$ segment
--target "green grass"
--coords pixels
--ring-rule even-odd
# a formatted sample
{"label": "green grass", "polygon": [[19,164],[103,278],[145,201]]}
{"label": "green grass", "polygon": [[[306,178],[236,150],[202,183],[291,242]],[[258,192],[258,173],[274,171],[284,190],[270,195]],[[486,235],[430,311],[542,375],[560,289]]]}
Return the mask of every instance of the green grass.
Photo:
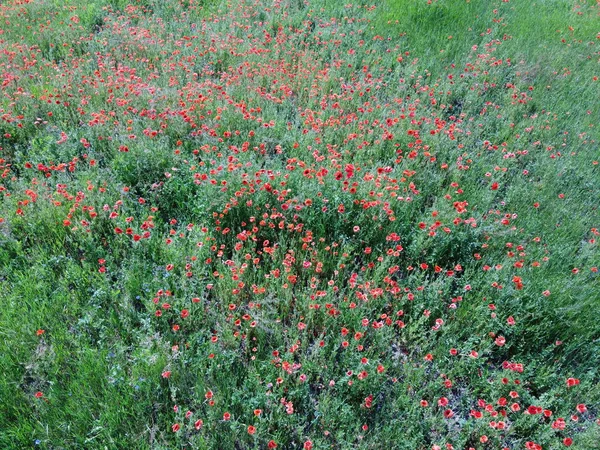
{"label": "green grass", "polygon": [[[594,1],[387,0],[376,5],[325,0],[235,4],[187,0],[45,1],[0,4],[0,176],[0,448],[13,449],[263,449],[273,440],[280,448],[408,448],[563,448],[570,437],[574,449],[598,449],[600,390],[599,264],[600,178],[598,123],[600,83],[600,8]],[[553,413],[550,418],[523,413],[533,404]],[[489,421],[503,421],[505,428],[492,428]]]}

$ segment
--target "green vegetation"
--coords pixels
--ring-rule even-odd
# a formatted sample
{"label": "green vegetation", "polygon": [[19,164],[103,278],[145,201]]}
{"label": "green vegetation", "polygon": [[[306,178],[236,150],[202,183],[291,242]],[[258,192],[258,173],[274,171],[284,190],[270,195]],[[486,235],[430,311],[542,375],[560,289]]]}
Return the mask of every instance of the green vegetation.
{"label": "green vegetation", "polygon": [[198,0],[13,0],[0,3],[0,405],[0,449],[323,449],[595,449],[600,441],[600,329],[599,234],[600,3],[580,0],[386,0],[378,4],[346,4],[330,0],[220,3]]}

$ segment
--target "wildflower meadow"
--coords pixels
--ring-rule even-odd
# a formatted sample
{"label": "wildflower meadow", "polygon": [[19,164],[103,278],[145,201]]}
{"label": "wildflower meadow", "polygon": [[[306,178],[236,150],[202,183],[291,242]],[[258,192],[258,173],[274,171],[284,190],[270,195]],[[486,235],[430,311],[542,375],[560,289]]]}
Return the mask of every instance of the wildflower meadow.
{"label": "wildflower meadow", "polygon": [[537,450],[600,449],[600,1],[584,0],[274,0],[4,0],[0,10],[0,449],[212,449],[216,450],[277,449]]}

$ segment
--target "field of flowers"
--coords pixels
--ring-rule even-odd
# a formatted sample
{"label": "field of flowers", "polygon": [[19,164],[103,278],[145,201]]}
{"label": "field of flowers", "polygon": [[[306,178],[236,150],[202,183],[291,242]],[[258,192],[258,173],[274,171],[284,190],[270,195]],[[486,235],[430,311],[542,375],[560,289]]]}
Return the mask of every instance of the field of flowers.
{"label": "field of flowers", "polygon": [[2,449],[459,449],[600,449],[600,50],[600,4],[595,0],[389,0],[347,3],[330,0],[8,0],[0,2],[0,443]]}

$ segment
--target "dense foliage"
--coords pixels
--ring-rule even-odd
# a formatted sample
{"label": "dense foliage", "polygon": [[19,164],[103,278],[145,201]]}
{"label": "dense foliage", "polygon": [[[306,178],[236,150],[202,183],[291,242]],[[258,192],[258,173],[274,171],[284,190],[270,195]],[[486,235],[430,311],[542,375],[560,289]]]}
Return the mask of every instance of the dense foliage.
{"label": "dense foliage", "polygon": [[521,449],[598,448],[600,435],[599,214],[600,3],[580,0],[388,0],[374,5],[320,0],[247,1],[216,4],[194,0],[11,0],[0,3],[0,337],[0,447],[4,449],[206,449],[282,448],[287,449]]}

